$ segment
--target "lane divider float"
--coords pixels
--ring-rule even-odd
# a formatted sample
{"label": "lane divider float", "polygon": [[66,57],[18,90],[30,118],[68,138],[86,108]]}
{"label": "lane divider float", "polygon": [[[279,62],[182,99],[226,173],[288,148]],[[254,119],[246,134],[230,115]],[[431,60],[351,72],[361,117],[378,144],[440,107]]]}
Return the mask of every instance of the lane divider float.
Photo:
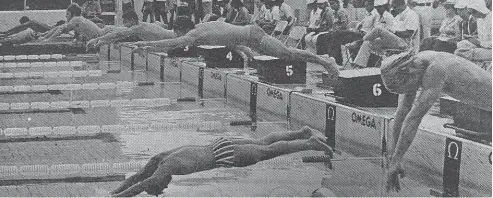
{"label": "lane divider float", "polygon": [[103,71],[99,70],[84,70],[80,71],[64,71],[36,72],[22,72],[4,73],[0,73],[0,79],[14,79],[35,78],[55,78],[62,77],[66,78],[79,77],[84,77],[88,76],[95,77],[101,76],[103,75]]}
{"label": "lane divider float", "polygon": [[108,125],[96,125],[72,126],[43,127],[19,128],[10,128],[0,129],[0,136],[5,136],[6,138],[23,136],[22,137],[30,136],[34,137],[56,135],[93,135],[101,133],[120,133],[138,131],[161,131],[184,130],[205,131],[222,130],[226,126],[220,121],[200,121],[190,121],[174,123],[166,123],[156,122],[145,124]]}
{"label": "lane divider float", "polygon": [[139,160],[133,160],[128,162],[108,163],[94,163],[72,164],[64,164],[42,165],[1,166],[0,167],[0,178],[23,177],[50,176],[50,175],[57,176],[63,175],[70,176],[77,176],[99,174],[105,175],[114,174],[124,174],[130,172],[135,172],[139,170],[144,167],[147,161]]}
{"label": "lane divider float", "polygon": [[139,82],[119,81],[121,82],[109,83],[93,83],[71,84],[62,84],[40,85],[26,85],[4,86],[0,86],[0,93],[7,92],[19,92],[40,91],[62,91],[85,90],[104,90],[119,89],[126,88],[124,89],[133,88],[139,86],[151,86],[156,84],[153,82]]}
{"label": "lane divider float", "polygon": [[181,102],[182,101],[172,100],[168,98],[153,98],[151,99],[134,99],[130,100],[126,99],[112,100],[96,100],[88,101],[90,100],[72,101],[66,101],[44,102],[34,102],[30,103],[26,102],[20,103],[0,103],[0,111],[17,110],[22,110],[37,109],[41,110],[48,109],[56,109],[79,108],[83,108],[106,107],[150,107],[169,106],[177,102]]}

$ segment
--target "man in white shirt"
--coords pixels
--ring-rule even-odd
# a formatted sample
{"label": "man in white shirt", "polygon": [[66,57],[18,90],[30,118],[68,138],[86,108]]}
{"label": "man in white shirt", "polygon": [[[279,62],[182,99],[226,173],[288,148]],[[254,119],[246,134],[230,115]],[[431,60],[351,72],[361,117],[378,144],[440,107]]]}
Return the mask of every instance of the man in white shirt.
{"label": "man in white shirt", "polygon": [[[419,36],[414,34],[419,34],[419,16],[411,9],[406,5],[405,0],[394,0],[392,5],[395,13],[398,13],[394,20],[394,28],[390,31],[381,27],[377,27],[363,37],[363,44],[355,58],[353,67],[366,67],[372,51],[374,52],[381,53],[385,49],[406,49],[409,47],[408,42],[413,46],[419,46]],[[414,39],[410,42],[408,41]]]}
{"label": "man in white shirt", "polygon": [[410,0],[410,4],[409,6],[419,15],[420,21],[421,26],[423,34],[423,38],[427,38],[431,36],[431,32],[432,20],[433,10],[432,6],[433,0]]}
{"label": "man in white shirt", "polygon": [[285,33],[289,32],[290,28],[294,25],[295,21],[294,11],[293,10],[288,4],[283,1],[285,0],[275,0],[274,3],[275,6],[272,9],[272,14],[275,21],[280,21],[280,20],[284,21],[288,21],[288,25],[284,33]]}
{"label": "man in white shirt", "polygon": [[492,45],[492,36],[491,32],[492,26],[492,16],[491,11],[487,8],[484,0],[475,0],[470,2],[467,6],[469,11],[477,20],[477,28],[478,36],[468,36],[457,44],[457,49],[455,52],[456,55],[463,57],[469,60],[484,61],[491,61]]}

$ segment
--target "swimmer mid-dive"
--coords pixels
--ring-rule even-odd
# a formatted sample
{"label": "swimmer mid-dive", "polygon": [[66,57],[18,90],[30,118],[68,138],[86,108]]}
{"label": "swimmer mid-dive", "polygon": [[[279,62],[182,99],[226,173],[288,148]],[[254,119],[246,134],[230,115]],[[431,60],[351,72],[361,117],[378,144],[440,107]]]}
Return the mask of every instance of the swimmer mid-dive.
{"label": "swimmer mid-dive", "polygon": [[36,20],[32,20],[27,17],[28,16],[24,16],[19,20],[20,24],[4,32],[0,32],[0,37],[6,37],[23,31],[29,28],[38,33],[43,33],[48,31],[57,26],[61,25],[65,23],[66,22],[62,20],[57,22],[55,26],[51,26],[42,22]]}
{"label": "swimmer mid-dive", "polygon": [[173,175],[185,175],[197,172],[209,170],[220,167],[243,167],[255,164],[261,161],[296,152],[309,150],[326,151],[332,158],[332,149],[324,143],[325,138],[321,132],[308,127],[304,127],[298,131],[278,132],[269,134],[261,139],[232,139],[220,138],[205,146],[185,146],[173,149],[159,154],[151,158],[144,168],[137,173],[126,180],[115,190],[111,194],[118,197],[128,197],[137,195],[144,191],[151,195],[159,196],[171,181]]}
{"label": "swimmer mid-dive", "polygon": [[130,37],[135,37],[141,40],[146,41],[151,41],[167,39],[175,38],[176,34],[172,30],[168,30],[154,23],[140,22],[137,15],[134,11],[129,11],[122,15],[124,25],[126,28],[120,31],[116,31],[94,39],[90,40],[87,44],[86,48],[96,48],[100,46],[109,44],[126,39]]}
{"label": "swimmer mid-dive", "polygon": [[103,35],[106,32],[97,25],[97,24],[92,21],[81,16],[82,10],[80,6],[76,4],[72,4],[67,8],[66,13],[67,23],[64,24],[56,28],[51,29],[45,36],[39,38],[40,41],[46,42],[54,40],[58,36],[64,32],[72,31],[72,30],[89,40]]}
{"label": "swimmer mid-dive", "polygon": [[387,175],[387,191],[400,191],[400,186],[398,176],[404,173],[401,165],[404,155],[410,146],[414,139],[422,119],[435,102],[441,97],[443,93],[461,101],[461,102],[487,111],[491,111],[492,105],[491,97],[492,93],[492,79],[491,74],[470,61],[450,53],[430,51],[424,51],[414,54],[409,52],[389,57],[382,62],[381,76],[386,87],[390,92],[399,94],[399,100],[393,127],[393,146],[390,150],[392,154]]}
{"label": "swimmer mid-dive", "polygon": [[196,46],[203,45],[219,45],[224,46],[244,52],[249,58],[253,57],[252,49],[265,55],[273,56],[281,59],[290,60],[301,60],[322,65],[331,75],[338,76],[339,72],[339,67],[333,58],[326,55],[319,56],[307,51],[294,48],[288,48],[279,40],[267,34],[259,27],[255,25],[239,26],[217,21],[203,23],[196,25],[189,19],[185,17],[178,17],[174,26],[174,30],[179,37],[173,39],[169,39],[157,41],[144,41],[132,43],[137,47],[133,52],[154,51],[161,51],[166,52],[172,49],[183,47],[190,45]]}

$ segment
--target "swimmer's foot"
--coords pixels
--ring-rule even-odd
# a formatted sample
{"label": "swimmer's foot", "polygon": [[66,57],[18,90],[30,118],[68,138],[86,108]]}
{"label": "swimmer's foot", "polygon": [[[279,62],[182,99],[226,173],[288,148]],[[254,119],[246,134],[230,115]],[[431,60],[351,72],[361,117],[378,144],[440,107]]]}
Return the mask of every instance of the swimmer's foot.
{"label": "swimmer's foot", "polygon": [[307,139],[312,138],[310,137],[315,137],[319,139],[320,141],[325,142],[326,142],[326,137],[319,131],[315,129],[309,127],[309,126],[305,126],[300,130],[303,135],[304,138]]}
{"label": "swimmer's foot", "polygon": [[339,73],[339,69],[340,70],[344,67],[337,65],[336,61],[332,56],[331,58],[328,54],[320,55],[320,57],[327,63],[323,65],[322,65],[326,70],[330,74],[337,75],[338,77]]}

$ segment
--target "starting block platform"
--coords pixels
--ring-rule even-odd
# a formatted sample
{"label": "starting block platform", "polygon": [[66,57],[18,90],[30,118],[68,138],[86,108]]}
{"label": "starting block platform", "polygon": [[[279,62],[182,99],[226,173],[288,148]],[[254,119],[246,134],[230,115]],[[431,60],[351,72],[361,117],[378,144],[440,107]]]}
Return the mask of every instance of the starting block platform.
{"label": "starting block platform", "polygon": [[[205,63],[193,59],[181,58],[169,58],[166,53],[149,53],[146,59],[133,59],[134,65],[141,67],[146,66],[149,70],[160,72],[163,78],[174,78],[188,84],[196,86],[200,92],[209,92],[217,96],[236,101],[243,106],[250,109],[250,115],[255,114],[257,108],[285,118],[289,121],[308,125],[324,132],[328,138],[329,144],[337,150],[340,149],[356,155],[377,157],[386,155],[392,140],[393,115],[396,107],[366,107],[338,101],[334,94],[334,90],[316,87],[316,82],[322,79],[313,79],[312,75],[307,75],[306,84],[302,85],[281,85],[264,83],[260,81],[254,70],[207,68]],[[405,156],[404,167],[409,177],[427,186],[425,190],[457,193],[461,196],[491,196],[491,143],[479,142],[463,138],[456,135],[454,130],[442,127],[453,120],[449,117],[442,115],[437,110],[432,110],[423,119],[414,141]],[[118,51],[119,55],[113,56],[113,48],[105,48],[110,50],[110,58],[117,57],[122,57],[122,61],[132,61],[125,50]],[[368,93],[378,92],[382,93],[381,87],[368,86]],[[308,64],[307,74],[317,65]]]}

